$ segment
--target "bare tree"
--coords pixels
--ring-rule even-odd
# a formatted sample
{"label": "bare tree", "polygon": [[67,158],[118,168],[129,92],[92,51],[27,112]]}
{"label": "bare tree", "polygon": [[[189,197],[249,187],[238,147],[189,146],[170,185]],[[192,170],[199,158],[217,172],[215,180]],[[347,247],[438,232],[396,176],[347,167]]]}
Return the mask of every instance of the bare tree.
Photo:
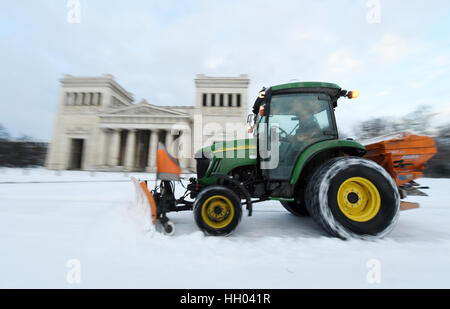
{"label": "bare tree", "polygon": [[386,117],[382,118],[381,117],[370,119],[355,126],[354,130],[358,139],[367,139],[398,132],[407,131],[412,131],[421,134],[431,135],[433,117],[437,114],[433,112],[431,107],[424,105],[412,112],[400,118],[390,118]]}
{"label": "bare tree", "polygon": [[8,140],[12,137],[11,136],[7,129],[1,124],[0,125],[0,140]]}
{"label": "bare tree", "polygon": [[392,130],[393,124],[386,118],[374,118],[356,125],[354,130],[358,139],[369,139],[375,137],[392,133],[393,129]]}
{"label": "bare tree", "polygon": [[429,177],[450,177],[450,123],[441,127],[440,127],[434,139],[438,150],[438,153],[428,162],[426,166],[425,175]]}
{"label": "bare tree", "polygon": [[433,112],[431,107],[427,105],[424,105],[419,107],[419,108],[403,117],[402,120],[404,129],[413,131],[422,134],[431,134],[431,132],[433,117],[437,114]]}

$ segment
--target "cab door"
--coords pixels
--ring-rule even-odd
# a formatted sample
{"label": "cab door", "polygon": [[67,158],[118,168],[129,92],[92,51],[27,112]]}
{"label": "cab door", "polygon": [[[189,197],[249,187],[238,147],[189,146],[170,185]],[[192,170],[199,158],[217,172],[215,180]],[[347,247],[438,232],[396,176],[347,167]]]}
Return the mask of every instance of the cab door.
{"label": "cab door", "polygon": [[261,160],[261,168],[266,177],[270,180],[283,181],[290,181],[293,170],[302,152],[311,145],[321,141],[336,138],[337,131],[334,125],[330,96],[318,93],[286,93],[284,94],[273,94],[270,102],[269,113],[266,117],[267,129],[267,141],[268,157]]}

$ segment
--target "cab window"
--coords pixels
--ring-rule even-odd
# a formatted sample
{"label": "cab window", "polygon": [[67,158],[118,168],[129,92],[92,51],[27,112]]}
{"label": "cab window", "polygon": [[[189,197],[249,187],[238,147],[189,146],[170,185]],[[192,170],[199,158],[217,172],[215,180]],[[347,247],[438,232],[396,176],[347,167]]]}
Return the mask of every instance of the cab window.
{"label": "cab window", "polygon": [[[291,94],[281,94],[273,96],[270,105],[270,112],[268,122],[268,127],[278,126],[279,141],[278,145],[279,151],[279,163],[277,167],[269,171],[270,178],[277,180],[289,180],[299,154],[305,150],[308,146],[320,141],[335,138],[332,114],[329,96],[317,93],[293,93]],[[270,146],[271,130],[268,130],[268,146],[270,151]]]}

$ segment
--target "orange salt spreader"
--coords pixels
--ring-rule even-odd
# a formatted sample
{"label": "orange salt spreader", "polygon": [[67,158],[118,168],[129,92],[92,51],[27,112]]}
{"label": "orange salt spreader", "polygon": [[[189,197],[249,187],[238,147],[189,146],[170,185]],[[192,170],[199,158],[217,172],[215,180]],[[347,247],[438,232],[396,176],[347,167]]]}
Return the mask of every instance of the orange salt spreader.
{"label": "orange salt spreader", "polygon": [[[383,167],[394,179],[398,187],[402,199],[410,195],[428,196],[420,189],[428,189],[428,187],[421,187],[415,180],[422,177],[425,164],[428,161],[438,152],[434,141],[432,137],[418,135],[408,132],[403,132],[396,134],[379,137],[375,140],[367,141],[363,143],[367,151],[365,158],[374,161]],[[419,203],[402,202],[401,209],[405,210],[419,207]]]}

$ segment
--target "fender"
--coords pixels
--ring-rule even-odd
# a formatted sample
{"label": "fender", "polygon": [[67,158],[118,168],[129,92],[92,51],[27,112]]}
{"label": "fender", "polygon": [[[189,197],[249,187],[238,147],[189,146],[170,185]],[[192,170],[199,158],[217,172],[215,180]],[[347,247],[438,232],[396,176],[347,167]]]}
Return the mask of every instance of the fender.
{"label": "fender", "polygon": [[250,194],[246,188],[239,182],[230,176],[222,174],[213,174],[212,176],[219,179],[230,182],[231,183],[237,187],[245,197],[246,201],[246,207],[248,211],[248,217],[252,216],[253,209],[252,204],[252,202]]}
{"label": "fender", "polygon": [[366,152],[366,148],[358,142],[351,140],[327,140],[312,145],[302,152],[298,159],[296,163],[291,177],[290,184],[296,184],[304,167],[307,163],[319,153],[326,150],[337,149],[343,150],[346,153],[359,156],[363,156]]}

